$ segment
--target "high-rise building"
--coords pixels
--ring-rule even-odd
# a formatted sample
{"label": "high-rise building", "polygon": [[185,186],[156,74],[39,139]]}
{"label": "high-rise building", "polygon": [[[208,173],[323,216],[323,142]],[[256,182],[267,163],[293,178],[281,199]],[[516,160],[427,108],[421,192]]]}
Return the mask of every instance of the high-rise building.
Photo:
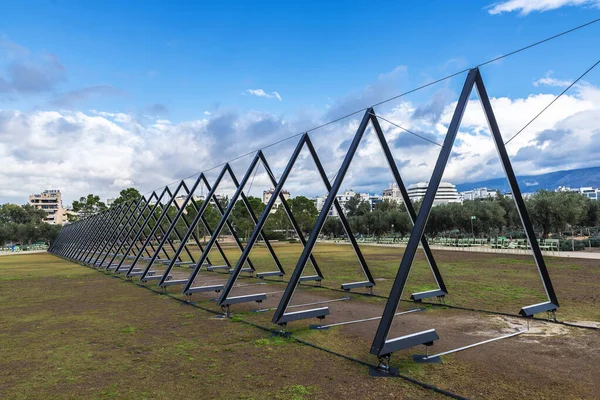
{"label": "high-rise building", "polygon": [[67,213],[62,204],[62,199],[60,190],[45,190],[40,194],[33,194],[29,196],[29,204],[37,209],[41,209],[47,212],[44,222],[51,224],[55,224],[62,225],[67,222]]}
{"label": "high-rise building", "polygon": [[[434,205],[450,203],[460,203],[461,201],[455,185],[447,182],[440,182],[434,201]],[[428,187],[428,182],[420,182],[415,184],[411,184],[407,189],[409,197],[413,203],[420,200],[424,197]]]}

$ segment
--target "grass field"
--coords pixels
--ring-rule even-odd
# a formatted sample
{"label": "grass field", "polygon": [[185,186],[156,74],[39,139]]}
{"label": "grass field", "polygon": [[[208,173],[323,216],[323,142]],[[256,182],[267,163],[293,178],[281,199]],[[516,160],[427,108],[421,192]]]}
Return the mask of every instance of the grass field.
{"label": "grass field", "polygon": [[[251,313],[248,308],[239,307],[233,319],[214,319],[214,315],[116,278],[46,254],[0,257],[0,398],[211,398],[234,399],[385,398],[442,398],[437,394],[400,379],[369,378],[367,368],[243,323],[248,321],[270,328],[271,313]],[[600,354],[599,333],[538,322],[534,333],[445,357],[443,365],[412,363],[409,352],[396,354],[393,363],[409,376],[471,398],[592,398],[599,389],[594,364]],[[450,291],[449,304],[513,313],[544,297],[535,266],[528,257],[436,251],[435,255]],[[590,260],[549,259],[548,263],[561,303],[559,318],[574,321],[600,321],[597,290],[600,280],[600,267]],[[397,329],[436,328],[442,337],[439,347],[462,345],[506,331],[514,321],[480,313],[428,307],[427,311],[394,323]],[[328,349],[373,363],[368,350],[377,323],[362,327],[352,325],[320,332],[307,329],[308,321],[301,321],[288,327],[294,336]],[[347,245],[318,245],[315,252],[329,287],[338,287],[340,283],[361,280],[356,258]],[[401,256],[402,248],[362,247],[377,282],[376,294],[387,295]],[[379,312],[385,299],[354,295],[353,300],[331,304],[333,322]],[[409,281],[409,291],[431,287],[433,281],[424,259],[419,255]],[[344,295],[322,288],[303,287],[296,300],[337,298]],[[300,250],[296,245],[278,245],[276,250],[287,271],[292,270]],[[252,252],[253,261],[264,271],[273,269],[263,247]],[[264,286],[238,289],[276,292],[284,288],[285,283],[271,282]],[[194,298],[198,305],[215,311],[219,310],[209,295]],[[227,254],[233,262],[240,252],[228,247]],[[199,279],[214,279],[215,273],[203,273]],[[177,274],[189,274],[189,269],[180,268]],[[404,310],[414,306],[409,303],[401,303]],[[255,280],[245,278],[239,282],[250,283]]]}
{"label": "grass field", "polygon": [[231,320],[215,319],[213,314],[186,306],[173,300],[47,254],[0,257],[0,399],[93,398],[120,398],[135,399],[158,398],[255,399],[364,398],[377,394],[387,398],[432,398],[433,393],[401,380],[380,381],[375,388],[365,368],[315,349],[280,338],[272,338],[268,332]]}
{"label": "grass field", "polygon": [[[449,304],[458,306],[517,314],[521,307],[546,300],[541,280],[532,256],[444,251],[433,252],[450,294],[446,299]],[[600,262],[596,260],[545,257],[561,306],[558,316],[565,320],[586,320],[600,322],[600,295],[597,290],[600,280]],[[325,277],[324,285],[338,288],[344,283],[364,280],[357,258],[349,245],[343,244],[338,245],[317,243],[314,254]],[[375,293],[386,297],[389,293],[403,253],[403,248],[393,247],[362,246],[361,251],[376,281]],[[419,252],[414,262],[404,295],[405,300],[414,292],[437,288],[423,253]],[[276,253],[286,271],[292,271],[296,265],[301,249],[300,245],[274,244]],[[276,270],[275,265],[264,246],[257,246],[250,254],[259,271]],[[225,246],[227,258],[234,264],[240,256],[239,249]],[[219,261],[218,252],[212,250],[214,262]],[[311,267],[307,266],[307,274],[312,274]],[[187,273],[190,269],[180,268]]]}

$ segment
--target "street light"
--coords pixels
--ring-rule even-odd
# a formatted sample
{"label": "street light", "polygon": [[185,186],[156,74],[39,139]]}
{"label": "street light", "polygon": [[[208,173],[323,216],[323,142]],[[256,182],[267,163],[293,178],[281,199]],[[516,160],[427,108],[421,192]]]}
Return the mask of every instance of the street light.
{"label": "street light", "polygon": [[471,224],[472,235],[473,239],[475,239],[474,232],[474,230],[473,221],[476,220],[476,216],[471,216],[470,220]]}

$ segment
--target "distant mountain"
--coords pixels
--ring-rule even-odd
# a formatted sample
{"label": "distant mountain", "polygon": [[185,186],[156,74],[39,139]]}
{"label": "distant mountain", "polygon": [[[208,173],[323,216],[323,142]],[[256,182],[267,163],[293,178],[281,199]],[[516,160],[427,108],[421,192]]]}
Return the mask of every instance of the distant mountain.
{"label": "distant mountain", "polygon": [[[577,188],[585,186],[600,187],[600,167],[591,167],[579,169],[558,171],[539,175],[517,176],[518,183],[522,193],[528,193],[537,191],[542,189],[553,190],[560,186],[568,186],[572,188]],[[456,187],[459,192],[485,187],[491,189],[495,189],[499,190],[503,193],[511,191],[506,178],[498,178],[489,180],[457,184]]]}

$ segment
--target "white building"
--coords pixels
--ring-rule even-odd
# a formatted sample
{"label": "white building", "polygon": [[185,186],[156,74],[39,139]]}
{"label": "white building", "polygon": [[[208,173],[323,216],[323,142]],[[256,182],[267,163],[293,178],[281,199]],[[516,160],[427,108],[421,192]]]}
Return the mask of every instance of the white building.
{"label": "white building", "polygon": [[[180,195],[176,197],[175,197],[174,201],[179,209],[180,208],[181,208],[184,203],[186,198],[187,198],[187,195]],[[198,195],[193,195],[193,200],[196,202],[203,202],[205,198],[203,195],[197,196]],[[186,207],[190,205],[192,203],[191,202],[186,205]],[[187,211],[184,212],[187,213]]]}
{"label": "white building", "polygon": [[[351,190],[346,189],[343,193],[336,196],[337,200],[340,205],[345,211],[346,203],[357,195],[357,193],[350,189]],[[372,196],[367,193],[359,193],[360,200],[368,203],[372,211],[373,202],[377,202],[378,196]],[[322,210],[327,194],[323,196],[317,197],[315,200],[315,206],[319,212]],[[330,216],[338,216],[337,211],[333,205],[328,214]]]}
{"label": "white building", "polygon": [[[272,188],[271,188],[268,190],[263,191],[262,202],[266,205],[270,200],[276,189]],[[277,209],[281,204],[281,200],[279,195],[277,198],[272,209],[271,209],[270,213],[275,213]],[[290,194],[288,190],[282,189],[281,193],[286,201],[290,198]]]}
{"label": "white building", "polygon": [[493,198],[497,197],[497,191],[492,189],[484,188],[479,188],[459,193],[460,201],[480,199]]}
{"label": "white building", "polygon": [[382,200],[383,201],[387,200],[389,201],[393,201],[399,203],[403,203],[403,200],[401,192],[397,184],[395,183],[390,183],[390,186],[386,189],[383,190],[382,195],[383,193]]}
{"label": "white building", "polygon": [[[453,203],[461,203],[461,200],[454,184],[446,182],[441,182],[435,196],[434,205]],[[428,186],[428,182],[420,182],[415,184],[410,185],[407,190],[410,200],[414,202],[421,200],[425,195]]]}
{"label": "white building", "polygon": [[579,192],[587,197],[592,200],[599,200],[600,198],[600,188],[584,187],[579,188]]}
{"label": "white building", "polygon": [[554,191],[559,192],[576,192],[582,194],[592,200],[600,200],[600,188],[586,187],[577,188],[573,188],[566,186],[560,186]]}

